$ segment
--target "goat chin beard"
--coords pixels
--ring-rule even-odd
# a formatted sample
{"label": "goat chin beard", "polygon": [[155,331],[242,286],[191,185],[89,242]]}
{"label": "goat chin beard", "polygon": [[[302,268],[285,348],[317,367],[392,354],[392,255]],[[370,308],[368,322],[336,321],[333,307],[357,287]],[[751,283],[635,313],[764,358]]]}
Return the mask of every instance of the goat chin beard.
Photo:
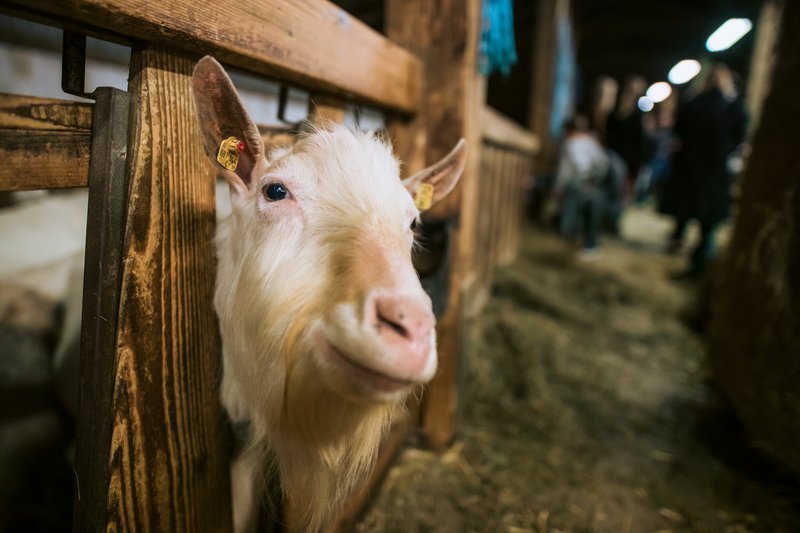
{"label": "goat chin beard", "polygon": [[[327,383],[318,387],[311,393],[306,389],[302,397],[292,395],[290,377],[284,424],[284,435],[275,442],[275,451],[287,505],[287,516],[296,522],[287,524],[289,531],[318,531],[335,517],[350,494],[370,473],[374,465],[381,440],[391,423],[402,410],[401,402],[379,403],[362,399],[355,400],[328,389]],[[324,379],[313,365],[309,365],[303,370],[296,368],[297,374],[291,378],[307,379],[303,372],[314,372],[318,380]]]}

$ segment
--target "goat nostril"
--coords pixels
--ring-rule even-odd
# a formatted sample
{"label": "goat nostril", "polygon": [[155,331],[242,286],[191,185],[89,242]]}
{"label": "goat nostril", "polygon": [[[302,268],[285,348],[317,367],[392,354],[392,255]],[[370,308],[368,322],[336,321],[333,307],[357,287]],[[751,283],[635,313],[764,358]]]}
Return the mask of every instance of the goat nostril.
{"label": "goat nostril", "polygon": [[[382,325],[387,325],[391,328],[398,334],[402,337],[407,338],[410,336],[407,329],[400,324],[389,319],[385,315],[379,313],[378,318],[379,322],[376,324],[377,329],[381,329]],[[403,318],[402,313],[399,317],[402,321]]]}

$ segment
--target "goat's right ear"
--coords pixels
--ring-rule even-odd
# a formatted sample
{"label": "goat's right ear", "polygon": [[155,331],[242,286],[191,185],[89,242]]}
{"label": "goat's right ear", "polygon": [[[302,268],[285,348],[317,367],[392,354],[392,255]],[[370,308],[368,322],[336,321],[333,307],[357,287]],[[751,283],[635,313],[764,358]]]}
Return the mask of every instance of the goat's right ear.
{"label": "goat's right ear", "polygon": [[[195,67],[192,79],[193,93],[205,150],[218,170],[224,174],[234,192],[244,195],[249,194],[260,174],[264,172],[267,166],[262,139],[256,127],[244,109],[230,79],[220,64],[210,56],[204,56]],[[217,159],[221,144],[231,136],[243,142],[235,170],[226,169]]]}

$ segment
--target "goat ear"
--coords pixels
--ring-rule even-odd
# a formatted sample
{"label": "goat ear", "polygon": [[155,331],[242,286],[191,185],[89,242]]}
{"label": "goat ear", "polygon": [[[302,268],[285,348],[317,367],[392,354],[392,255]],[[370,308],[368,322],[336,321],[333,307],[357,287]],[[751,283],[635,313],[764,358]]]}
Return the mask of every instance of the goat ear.
{"label": "goat ear", "polygon": [[[466,140],[462,138],[450,153],[438,162],[403,180],[403,184],[415,199],[418,208],[422,211],[427,210],[443,198],[454,188],[462,174],[466,164]],[[423,194],[427,198],[422,198]]]}
{"label": "goat ear", "polygon": [[[226,177],[233,191],[243,195],[249,193],[260,174],[266,170],[266,163],[263,141],[256,127],[244,109],[237,93],[230,79],[220,64],[210,56],[204,56],[195,67],[192,79],[193,93],[205,150],[218,170]],[[221,144],[231,136],[244,143],[235,170],[231,170],[222,166],[217,159]]]}

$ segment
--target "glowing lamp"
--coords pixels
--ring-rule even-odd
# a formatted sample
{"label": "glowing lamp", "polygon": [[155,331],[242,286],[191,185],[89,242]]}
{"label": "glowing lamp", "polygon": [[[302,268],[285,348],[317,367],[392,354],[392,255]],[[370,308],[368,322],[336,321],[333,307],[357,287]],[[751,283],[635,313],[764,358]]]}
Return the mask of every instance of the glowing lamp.
{"label": "glowing lamp", "polygon": [[695,77],[701,71],[701,65],[697,60],[691,59],[687,59],[680,61],[671,68],[668,74],[669,82],[676,85],[686,83]]}
{"label": "glowing lamp", "polygon": [[652,85],[647,89],[646,93],[646,97],[653,103],[657,103],[661,102],[665,100],[669,97],[672,92],[672,89],[669,83],[665,82],[657,82]]}
{"label": "glowing lamp", "polygon": [[752,24],[750,20],[746,18],[734,18],[726,21],[716,30],[710,35],[706,42],[706,47],[709,52],[717,52],[725,50],[729,48],[738,41],[752,29]]}

